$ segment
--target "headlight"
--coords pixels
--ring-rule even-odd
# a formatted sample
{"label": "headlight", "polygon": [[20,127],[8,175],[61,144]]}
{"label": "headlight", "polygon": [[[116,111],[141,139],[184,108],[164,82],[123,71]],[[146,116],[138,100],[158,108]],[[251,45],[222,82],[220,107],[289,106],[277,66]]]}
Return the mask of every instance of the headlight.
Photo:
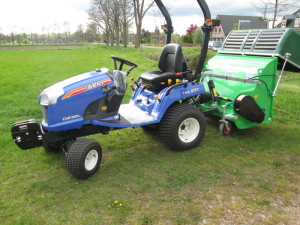
{"label": "headlight", "polygon": [[64,94],[64,92],[62,88],[54,88],[52,89],[47,89],[40,95],[39,104],[43,105],[44,106],[52,105],[57,103],[58,96],[59,97]]}
{"label": "headlight", "polygon": [[40,98],[40,100],[39,104],[41,104],[43,106],[48,106],[49,104],[49,99],[47,94],[42,94]]}

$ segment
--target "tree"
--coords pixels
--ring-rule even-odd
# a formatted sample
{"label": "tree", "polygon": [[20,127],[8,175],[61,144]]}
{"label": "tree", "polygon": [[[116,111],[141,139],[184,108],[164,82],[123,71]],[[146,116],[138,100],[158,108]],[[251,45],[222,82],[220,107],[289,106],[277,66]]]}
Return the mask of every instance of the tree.
{"label": "tree", "polygon": [[151,35],[149,31],[144,29],[142,29],[141,38],[141,43],[150,43],[151,39]]}
{"label": "tree", "polygon": [[110,9],[110,1],[108,0],[93,0],[92,5],[92,7],[88,10],[89,20],[90,20],[99,26],[99,27],[102,31],[106,40],[106,45],[109,45],[110,40],[114,41],[113,40],[112,33],[111,19],[112,17]]}
{"label": "tree", "polygon": [[25,44],[29,44],[30,42],[26,33],[23,33],[22,36],[22,43]]}
{"label": "tree", "polygon": [[118,0],[111,0],[110,2],[110,6],[111,6],[110,10],[112,14],[112,16],[111,21],[113,30],[115,35],[116,45],[117,46],[121,45],[120,44],[120,21],[119,17],[121,12],[121,8],[120,3]]}
{"label": "tree", "polygon": [[145,4],[145,0],[133,0],[134,14],[136,29],[136,34],[135,47],[138,48],[140,47],[141,41],[141,40],[142,22],[145,15],[148,10],[153,6],[154,2],[154,1],[149,2],[149,3],[146,7]]}
{"label": "tree", "polygon": [[182,42],[185,43],[193,43],[193,39],[191,34],[185,34],[187,35],[182,35],[182,36],[181,39],[182,37]]}
{"label": "tree", "polygon": [[70,30],[70,23],[67,21],[66,20],[63,24],[65,35],[65,42],[68,43],[69,43],[71,35]]}
{"label": "tree", "polygon": [[197,29],[192,33],[193,43],[198,44],[202,43],[202,39],[203,33],[201,29],[199,28]]}
{"label": "tree", "polygon": [[84,43],[85,41],[85,35],[84,26],[81,24],[77,26],[77,29],[75,33],[73,34],[74,38],[77,42]]}
{"label": "tree", "polygon": [[11,37],[11,44],[12,42],[14,46],[15,42],[15,38],[17,34],[17,28],[15,25],[11,27],[9,27],[9,33]]}
{"label": "tree", "polygon": [[96,23],[92,23],[88,24],[86,33],[87,41],[90,42],[94,42],[96,41],[99,45],[100,39],[100,34],[99,29]]}
{"label": "tree", "polygon": [[202,39],[202,32],[200,28],[199,30],[197,25],[195,25],[191,24],[187,29],[186,31],[186,35],[183,35],[182,38],[182,42],[185,43],[201,43]]}
{"label": "tree", "polygon": [[197,23],[196,25],[191,24],[186,31],[187,36],[188,35],[192,35],[193,32],[198,29]]}
{"label": "tree", "polygon": [[119,17],[121,25],[121,31],[123,46],[126,47],[127,47],[128,37],[128,31],[130,26],[131,26],[133,18],[134,18],[133,7],[132,0],[121,0],[120,3],[121,4],[120,17]]}
{"label": "tree", "polygon": [[267,20],[270,20],[268,19],[269,17],[271,22],[272,20],[272,28],[274,28],[276,24],[277,18],[282,12],[286,12],[291,9],[293,8],[297,8],[298,9],[300,5],[299,4],[299,0],[260,0],[259,3],[253,2],[252,4],[257,10],[258,11],[262,13],[264,18]]}
{"label": "tree", "polygon": [[173,43],[179,43],[180,37],[180,35],[176,34],[173,33],[171,39]]}

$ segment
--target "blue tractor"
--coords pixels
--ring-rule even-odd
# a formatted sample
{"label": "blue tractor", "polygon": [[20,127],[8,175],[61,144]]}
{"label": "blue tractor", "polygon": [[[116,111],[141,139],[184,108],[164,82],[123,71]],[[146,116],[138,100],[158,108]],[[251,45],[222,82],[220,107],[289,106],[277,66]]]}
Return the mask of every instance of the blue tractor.
{"label": "blue tractor", "polygon": [[185,150],[197,146],[204,136],[206,125],[204,113],[191,104],[192,100],[205,92],[204,85],[199,82],[199,75],[202,70],[208,47],[209,34],[216,22],[211,20],[208,6],[204,0],[197,0],[204,14],[206,21],[202,28],[204,32],[204,40],[198,64],[195,73],[188,69],[181,48],[180,44],[170,44],[171,34],[173,30],[171,18],[161,0],[154,0],[167,21],[166,29],[167,39],[167,44],[163,49],[158,64],[158,70],[146,72],[140,75],[135,82],[135,86],[131,85],[133,92],[132,96],[128,104],[121,104],[127,88],[126,78],[137,65],[125,59],[113,55],[114,69],[102,68],[98,70],[78,75],[60,82],[44,90],[39,97],[39,103],[42,107],[43,115],[42,125],[33,119],[17,122],[12,126],[12,136],[16,144],[23,150],[43,146],[50,151],[62,150],[66,156],[66,167],[71,174],[80,179],[85,179],[93,175],[99,168],[102,156],[102,150],[100,144],[93,140],[82,137],[98,133],[107,134],[111,131],[131,127],[143,127],[147,129],[157,129],[162,140],[168,147],[174,150]]}

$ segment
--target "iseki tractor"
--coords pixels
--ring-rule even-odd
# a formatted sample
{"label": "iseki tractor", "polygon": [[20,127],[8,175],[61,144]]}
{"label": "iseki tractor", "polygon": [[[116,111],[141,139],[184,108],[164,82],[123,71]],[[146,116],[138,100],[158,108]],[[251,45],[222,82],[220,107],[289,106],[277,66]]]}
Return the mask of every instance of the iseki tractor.
{"label": "iseki tractor", "polygon": [[[170,148],[176,150],[185,150],[197,146],[204,136],[206,125],[203,112],[191,104],[191,99],[205,92],[204,84],[199,82],[199,77],[187,68],[180,44],[170,44],[171,34],[173,30],[171,19],[168,12],[160,0],[155,1],[165,17],[167,22],[165,30],[167,34],[167,44],[163,49],[158,64],[158,70],[142,73],[138,79],[133,81],[134,85],[130,85],[133,90],[132,96],[128,104],[121,104],[127,88],[126,78],[137,65],[125,59],[113,55],[114,70],[103,68],[75,76],[55,84],[42,92],[38,98],[43,112],[43,119],[41,125],[34,119],[17,122],[12,126],[12,136],[16,144],[23,150],[43,146],[50,151],[62,150],[66,156],[66,167],[71,174],[80,179],[85,179],[93,175],[99,168],[102,156],[102,149],[99,143],[93,140],[81,137],[99,133],[106,134],[115,130],[132,127],[156,127],[163,142]],[[207,34],[205,42],[206,48],[202,49],[202,55],[199,60],[199,66],[203,67],[204,61],[207,51],[209,33],[215,24],[210,18],[210,13],[205,0],[197,1],[202,9],[206,19],[203,29]]]}

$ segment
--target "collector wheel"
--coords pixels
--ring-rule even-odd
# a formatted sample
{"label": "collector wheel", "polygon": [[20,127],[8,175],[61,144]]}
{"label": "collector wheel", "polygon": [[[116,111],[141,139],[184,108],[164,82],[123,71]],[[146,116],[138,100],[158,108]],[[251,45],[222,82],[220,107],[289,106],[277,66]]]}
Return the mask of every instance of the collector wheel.
{"label": "collector wheel", "polygon": [[161,138],[165,143],[168,147],[174,150],[180,151],[192,148],[198,145],[202,139],[205,133],[206,125],[205,118],[202,112],[191,105],[183,104],[178,104],[170,107],[165,114],[159,126],[159,134]]}
{"label": "collector wheel", "polygon": [[233,126],[232,122],[228,121],[226,121],[227,123],[227,127],[225,123],[226,122],[221,122],[219,126],[219,130],[220,134],[223,134],[221,135],[226,136],[232,133],[233,127]]}
{"label": "collector wheel", "polygon": [[66,155],[66,164],[68,172],[70,173],[77,178],[82,179],[86,179],[94,174],[98,169],[99,168],[102,156],[102,149],[99,143],[95,141],[86,138],[82,138],[77,140],[70,146]]}

